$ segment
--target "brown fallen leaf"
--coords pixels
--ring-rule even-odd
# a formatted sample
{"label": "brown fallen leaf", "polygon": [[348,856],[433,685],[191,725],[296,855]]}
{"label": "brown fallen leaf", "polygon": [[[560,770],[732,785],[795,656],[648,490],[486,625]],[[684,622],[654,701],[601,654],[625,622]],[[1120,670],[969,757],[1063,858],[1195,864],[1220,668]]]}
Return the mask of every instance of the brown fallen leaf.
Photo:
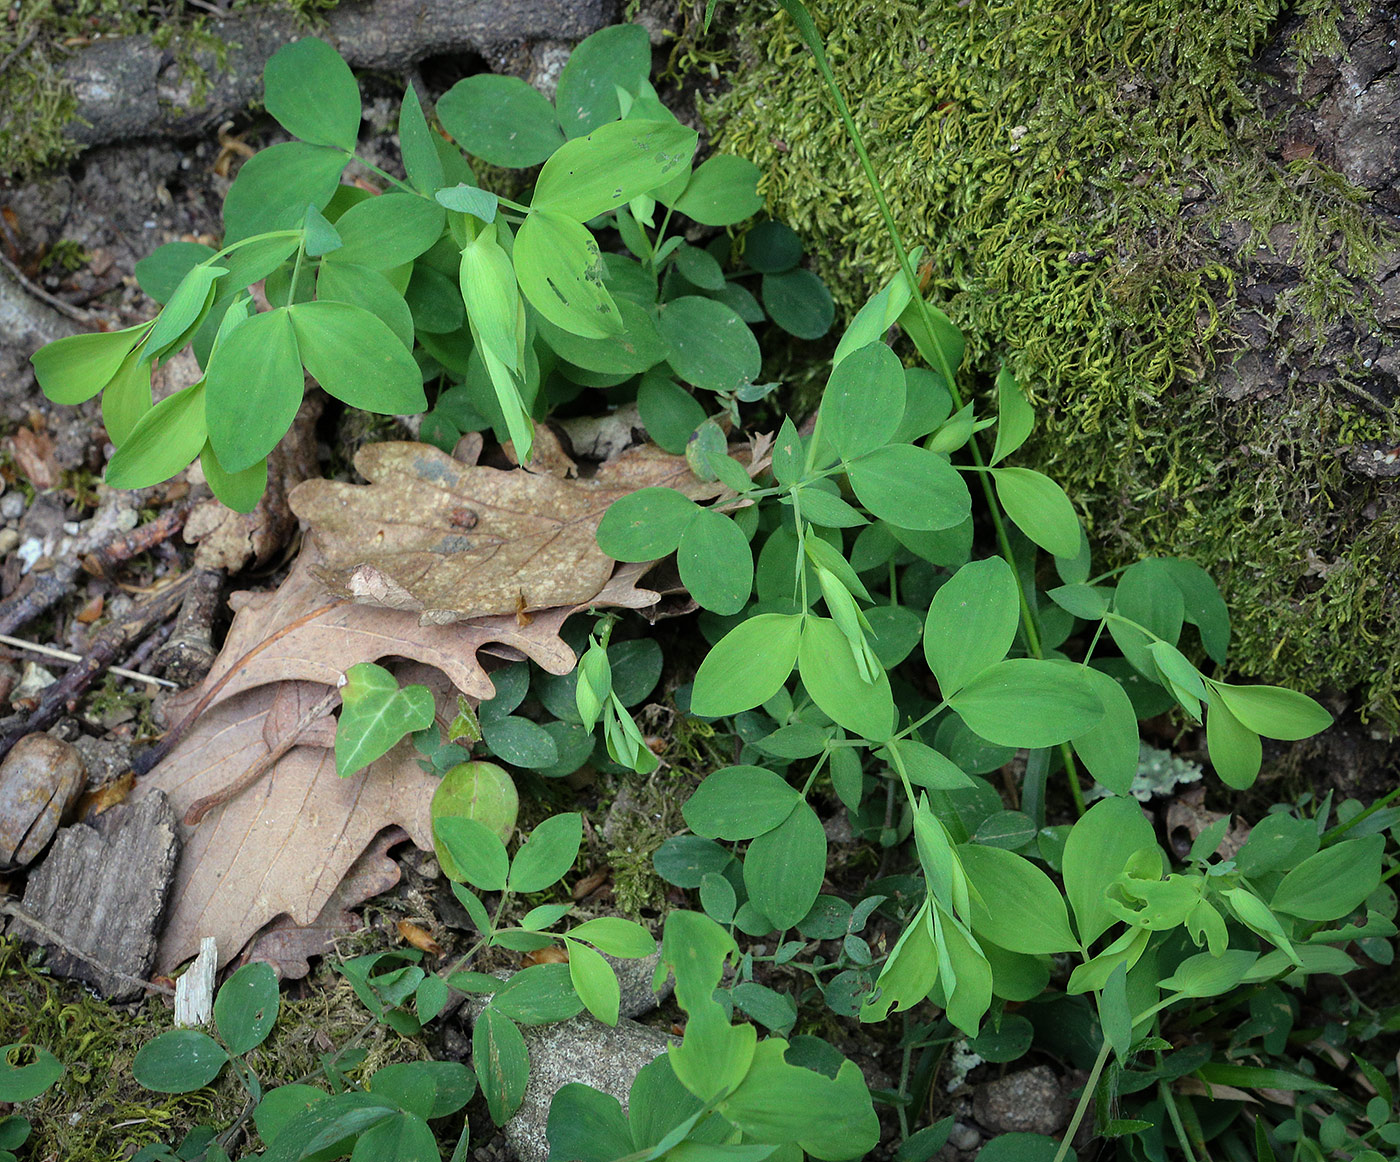
{"label": "brown fallen leaf", "polygon": [[[295,746],[256,786],[210,811],[197,827],[180,824],[183,847],[171,891],[171,903],[158,953],[158,969],[168,971],[197,952],[200,937],[216,937],[222,965],[238,953],[252,936],[280,914],[303,926],[316,920],[355,861],[382,829],[398,823],[419,848],[432,849],[428,806],[439,781],[421,770],[411,743],[404,741],[359,774],[343,779],[336,774],[333,751],[319,747]],[[129,798],[135,802],[157,788],[165,792],[178,820],[196,801],[208,797],[268,754],[263,727],[277,697],[276,686],[265,685],[235,695],[204,714],[166,760],[140,782]]]}
{"label": "brown fallen leaf", "polygon": [[[1189,854],[1192,845],[1202,832],[1223,817],[1223,813],[1204,808],[1205,786],[1199,785],[1190,788],[1174,799],[1167,809],[1166,822],[1167,834],[1174,850],[1182,860]],[[1249,836],[1251,827],[1237,818],[1229,827],[1218,849],[1221,859],[1233,859]]]}
{"label": "brown fallen leaf", "polygon": [[10,449],[17,468],[38,491],[52,489],[59,483],[60,471],[55,458],[55,449],[53,441],[46,433],[38,433],[26,427],[19,427],[9,439]]}
{"label": "brown fallen leaf", "polygon": [[317,573],[333,593],[359,603],[416,612],[423,623],[442,625],[486,616],[525,613],[590,602],[613,574],[614,562],[596,546],[595,531],[610,503],[642,487],[670,486],[697,500],[715,497],[724,489],[694,478],[684,459],[645,444],[601,466],[592,480],[575,480],[518,469],[508,471],[462,463],[429,445],[388,441],[364,447],[356,456],[356,467],[371,484],[362,486],[312,479],[298,486],[289,498],[293,511],[312,526],[324,562]]}
{"label": "brown fallen leaf", "polygon": [[269,963],[281,978],[299,979],[310,972],[308,957],[322,955],[333,950],[338,940],[363,928],[362,919],[349,909],[394,887],[402,876],[399,864],[387,855],[391,848],[408,840],[409,836],[402,828],[395,826],[382,831],[352,865],[314,921],[308,925],[297,925],[286,915],[278,917],[250,942],[239,962],[259,960]]}
{"label": "brown fallen leaf", "polygon": [[399,920],[396,924],[396,930],[400,938],[416,949],[434,957],[439,957],[443,955],[443,949],[427,930],[407,920]]}

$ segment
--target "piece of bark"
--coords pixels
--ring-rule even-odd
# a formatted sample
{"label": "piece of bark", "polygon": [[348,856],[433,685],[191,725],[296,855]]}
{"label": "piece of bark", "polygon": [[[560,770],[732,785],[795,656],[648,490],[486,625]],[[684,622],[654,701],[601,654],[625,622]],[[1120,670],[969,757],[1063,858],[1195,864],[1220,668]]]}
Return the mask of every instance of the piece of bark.
{"label": "piece of bark", "polygon": [[[278,48],[307,34],[307,28],[290,10],[255,11],[207,23],[197,40],[176,35],[172,42],[159,47],[147,36],[104,38],[80,50],[65,63],[64,72],[75,93],[78,105],[66,131],[83,146],[152,135],[192,135],[211,129],[261,95],[264,63]],[[316,34],[333,44],[353,67],[395,71],[437,54],[472,53],[491,58],[510,46],[539,39],[581,39],[616,17],[616,0],[374,0],[373,4],[348,0],[326,14]],[[209,35],[221,42],[211,48]],[[193,70],[180,64],[192,60]]]}
{"label": "piece of bark", "polygon": [[149,974],[156,955],[158,929],[177,859],[179,843],[174,813],[164,795],[154,790],[138,802],[116,806],[89,825],[80,824],[61,830],[49,855],[30,878],[22,901],[25,910],[66,942],[61,948],[16,917],[10,934],[50,946],[49,966],[59,975],[84,980],[110,999],[127,999],[141,993],[139,981]]}
{"label": "piece of bark", "polygon": [[181,975],[176,982],[174,1018],[173,1023],[178,1028],[205,1026],[211,1021],[218,964],[217,944],[214,938],[201,939],[199,953],[186,972]]}

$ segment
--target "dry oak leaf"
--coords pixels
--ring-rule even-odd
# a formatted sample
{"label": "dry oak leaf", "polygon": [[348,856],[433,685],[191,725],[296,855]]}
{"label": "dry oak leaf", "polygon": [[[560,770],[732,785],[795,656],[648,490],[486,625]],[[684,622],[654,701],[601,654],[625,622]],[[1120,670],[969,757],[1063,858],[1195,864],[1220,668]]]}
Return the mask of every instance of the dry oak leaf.
{"label": "dry oak leaf", "polygon": [[[178,824],[183,841],[157,957],[158,971],[167,972],[196,953],[202,936],[217,939],[221,965],[233,958],[269,922],[285,914],[298,927],[315,923],[353,865],[382,829],[398,824],[419,848],[431,849],[429,805],[438,780],[421,769],[410,741],[406,740],[356,776],[339,778],[330,748],[295,746],[253,787],[211,811],[197,827]],[[230,698],[202,715],[168,758],[140,782],[130,798],[137,801],[155,789],[165,792],[178,820],[198,800],[208,797],[268,753],[264,725],[280,692],[276,686],[264,685]],[[326,687],[301,682],[300,699],[308,704],[323,697]]]}
{"label": "dry oak leaf", "polygon": [[601,465],[592,479],[578,481],[521,469],[503,470],[458,462],[431,445],[385,441],[362,448],[354,461],[367,487],[314,479],[299,485],[289,497],[294,511],[311,526],[326,564],[317,573],[334,593],[362,603],[418,613],[423,623],[445,625],[470,618],[520,613],[590,603],[613,575],[614,562],[596,546],[596,529],[610,503],[643,487],[669,486],[696,500],[719,496],[723,487],[696,479],[683,459],[645,444]]}

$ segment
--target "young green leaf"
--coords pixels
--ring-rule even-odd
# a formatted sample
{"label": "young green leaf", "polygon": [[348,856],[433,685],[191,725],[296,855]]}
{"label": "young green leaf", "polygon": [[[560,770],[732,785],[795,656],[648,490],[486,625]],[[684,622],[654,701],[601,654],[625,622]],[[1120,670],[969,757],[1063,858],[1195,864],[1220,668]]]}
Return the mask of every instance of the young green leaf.
{"label": "young green leaf", "polygon": [[290,427],[302,402],[304,379],[290,309],[281,307],[247,318],[212,354],[206,379],[205,409],[209,440],[221,465],[229,472],[239,473],[266,457]]}
{"label": "young green leaf", "polygon": [[359,663],[348,668],[341,691],[342,709],[335,736],[336,771],[342,778],[356,773],[386,753],[408,733],[425,729],[434,722],[435,709],[432,693],[426,686],[412,685],[400,688],[398,681],[386,669],[369,663]]}
{"label": "young green leaf", "polygon": [[675,489],[649,486],[619,499],[610,506],[599,525],[597,536],[599,546],[608,556],[620,561],[646,561],[659,559],[676,550],[686,529],[700,510],[699,506]]}
{"label": "young green leaf", "polygon": [[188,273],[157,318],[142,349],[142,361],[158,359],[183,347],[208,313],[215,295],[215,285],[220,276],[228,273],[226,267],[201,263]]}
{"label": "young green leaf", "polygon": [[129,355],[107,385],[101,400],[103,423],[113,444],[118,447],[127,439],[137,423],[152,408],[151,363],[140,360],[134,353]]}
{"label": "young green leaf", "polygon": [[338,188],[341,174],[349,160],[348,153],[334,148],[297,141],[276,144],[260,151],[244,163],[225,198],[223,212],[225,245],[268,232],[296,229],[302,224],[308,204],[324,209]]}
{"label": "young green leaf", "polygon": [[1043,474],[1025,468],[1003,468],[991,470],[999,500],[1011,520],[1036,544],[1057,557],[1074,557],[1079,550],[1080,538],[1079,520],[1073,506],[1060,486]]}
{"label": "young green leaf", "polygon": [[307,37],[280,48],[268,61],[264,69],[264,101],[267,109],[290,133],[306,142],[352,152],[357,144],[361,114],[360,94],[354,75],[336,50],[319,38]]}
{"label": "young green leaf", "polygon": [[958,846],[957,855],[975,892],[971,894],[971,924],[975,933],[1010,951],[1032,954],[1049,954],[1071,951],[1077,947],[1063,898],[1047,875],[1028,860],[1007,850],[974,843]]}
{"label": "young green leaf", "polygon": [[265,962],[252,962],[238,969],[219,989],[214,1002],[213,1013],[219,1035],[230,1052],[237,1055],[245,1054],[262,1043],[270,1033],[277,1019],[280,1002],[278,980],[273,968]]}
{"label": "young green leaf", "polygon": [[601,954],[584,944],[569,940],[567,944],[569,956],[569,973],[576,993],[593,1016],[606,1025],[616,1026],[619,1018],[620,988],[615,972]]}
{"label": "young green leaf", "polygon": [[200,1089],[212,1082],[229,1059],[229,1053],[211,1037],[199,1030],[184,1028],[161,1033],[140,1048],[132,1062],[132,1075],[139,1084],[146,1088],[160,1093],[183,1094]]}
{"label": "young green leaf", "polygon": [[848,325],[832,357],[832,367],[836,367],[849,355],[871,343],[882,341],[884,336],[895,323],[912,296],[902,274],[897,274],[864,304]]}
{"label": "young green leaf", "polygon": [[[691,712],[704,717],[717,717],[735,714],[765,703],[784,685],[798,658],[803,617],[794,615],[767,613],[748,618],[737,625],[712,648],[697,672],[691,699]],[[841,650],[850,658],[839,632],[833,624],[830,629],[839,637]]]}
{"label": "young green leaf", "polygon": [[1237,686],[1212,682],[1211,689],[1245,728],[1265,737],[1289,741],[1304,739],[1318,733],[1332,725],[1333,719],[1330,713],[1312,699],[1302,693],[1274,686]]}
{"label": "young green leaf", "polygon": [[674,122],[629,120],[607,123],[561,146],[545,163],[540,172],[531,202],[532,212],[545,211],[582,223],[661,186],[690,162],[699,139],[696,132]]}
{"label": "young green leaf", "polygon": [[472,185],[462,184],[451,188],[437,190],[434,196],[436,201],[447,209],[470,214],[478,218],[484,223],[489,224],[495,220],[499,204],[497,196]]}
{"label": "young green leaf", "polygon": [[763,200],[756,190],[761,171],[750,160],[727,154],[716,154],[696,167],[682,193],[669,203],[664,192],[658,195],[659,199],[677,211],[704,225],[719,227],[735,225],[763,209]]}
{"label": "young green leaf", "polygon": [[904,370],[897,356],[883,342],[875,341],[851,353],[840,363],[835,365],[822,396],[820,411],[823,435],[843,459],[852,459],[877,449],[889,442],[901,422],[905,404],[905,385]]}
{"label": "young green leaf", "polygon": [[1104,901],[1105,890],[1120,874],[1130,858],[1139,850],[1156,847],[1152,825],[1145,819],[1137,802],[1131,798],[1109,798],[1095,804],[1073,827],[1065,844],[1062,862],[1065,893],[1074,913],[1081,943],[1086,949],[1117,920]]}
{"label": "young green leaf", "polygon": [[756,766],[730,766],[708,775],[681,810],[686,823],[697,835],[729,841],[751,839],[782,824],[802,797],[777,774]]}
{"label": "young green leaf", "polygon": [[1211,699],[1206,721],[1208,755],[1218,777],[1230,787],[1242,790],[1252,786],[1260,771],[1262,760],[1262,748],[1259,735],[1243,726],[1218,695]]}
{"label": "young green leaf", "polygon": [[1020,606],[1016,579],[1010,567],[998,556],[964,565],[935,594],[929,608],[924,631],[924,654],[945,698],[951,696],[982,671],[1005,658],[1014,642],[1020,619]]}
{"label": "young green leaf", "polygon": [[436,112],[444,127],[465,150],[489,164],[509,168],[523,168],[541,164],[563,144],[565,139],[559,128],[554,108],[546,98],[520,78],[482,73],[458,82],[437,101]]}
{"label": "young green leaf", "polygon": [[881,668],[872,684],[862,677],[844,635],[834,621],[808,615],[802,628],[798,654],[798,662],[804,686],[818,706],[835,721],[858,736],[877,742],[886,741],[895,728],[895,710],[887,674]]}

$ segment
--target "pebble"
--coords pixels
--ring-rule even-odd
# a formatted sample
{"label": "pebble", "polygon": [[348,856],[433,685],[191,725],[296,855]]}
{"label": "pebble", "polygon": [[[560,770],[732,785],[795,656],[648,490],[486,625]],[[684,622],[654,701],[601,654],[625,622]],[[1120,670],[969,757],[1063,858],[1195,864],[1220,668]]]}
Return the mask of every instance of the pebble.
{"label": "pebble", "polygon": [[61,817],[82,791],[87,780],[82,757],[72,745],[43,732],[37,732],[19,739],[0,764],[0,863],[24,866],[37,858],[57,830]]}
{"label": "pebble", "polygon": [[9,520],[15,520],[22,516],[26,507],[26,501],[24,495],[18,492],[9,492],[0,498],[0,515]]}

